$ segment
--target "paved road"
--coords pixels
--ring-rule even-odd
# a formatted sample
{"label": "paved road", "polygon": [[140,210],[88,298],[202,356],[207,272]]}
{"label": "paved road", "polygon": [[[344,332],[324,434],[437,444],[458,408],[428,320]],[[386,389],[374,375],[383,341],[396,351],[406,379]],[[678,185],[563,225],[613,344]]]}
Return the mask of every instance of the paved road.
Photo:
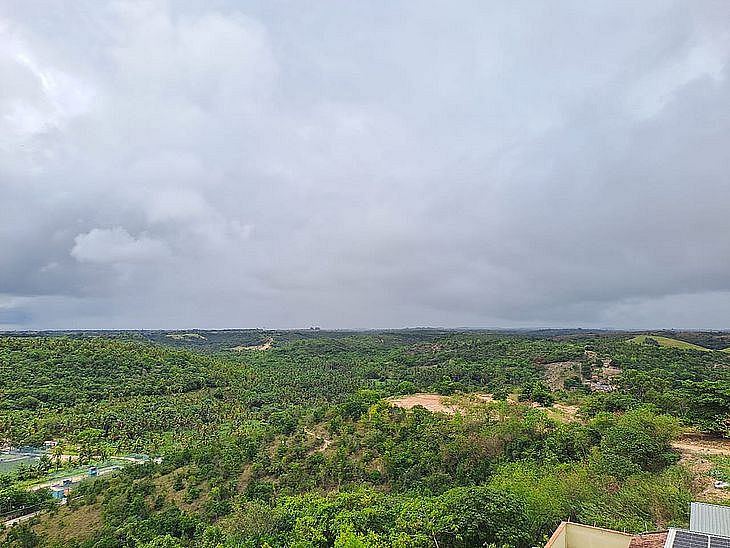
{"label": "paved road", "polygon": [[[72,483],[77,483],[90,477],[87,473],[82,473],[80,474],[56,478],[52,480],[38,484],[33,485],[29,487],[29,491],[35,491],[46,488],[46,489],[58,484],[62,484],[63,480],[71,480]],[[120,466],[113,466],[97,470],[99,477],[108,473],[123,468]]]}
{"label": "paved road", "polygon": [[[31,519],[36,516],[41,514],[47,510],[39,510],[34,512],[17,517],[3,522],[4,527],[9,527],[18,523],[22,523],[23,522]],[[66,499],[62,499],[60,502],[60,506],[66,504]]]}
{"label": "paved road", "polygon": [[17,517],[10,520],[4,522],[3,524],[6,528],[16,524],[29,520],[34,517],[38,515],[44,511],[40,510],[42,511],[37,511],[32,513]]}

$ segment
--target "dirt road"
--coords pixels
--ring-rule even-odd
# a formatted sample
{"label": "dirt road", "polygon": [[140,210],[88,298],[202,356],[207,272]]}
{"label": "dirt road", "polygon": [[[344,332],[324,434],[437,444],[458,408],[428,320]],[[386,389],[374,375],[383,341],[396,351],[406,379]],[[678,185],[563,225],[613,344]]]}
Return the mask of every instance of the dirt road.
{"label": "dirt road", "polygon": [[683,453],[698,455],[730,456],[730,439],[713,438],[702,436],[686,436],[681,438],[672,444],[673,448]]}

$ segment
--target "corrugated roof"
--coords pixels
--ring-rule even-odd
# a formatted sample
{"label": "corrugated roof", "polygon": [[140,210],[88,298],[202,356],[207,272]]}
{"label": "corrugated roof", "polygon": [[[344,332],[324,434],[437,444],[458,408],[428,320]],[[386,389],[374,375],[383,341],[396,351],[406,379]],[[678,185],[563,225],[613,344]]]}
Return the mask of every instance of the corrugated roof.
{"label": "corrugated roof", "polygon": [[694,531],[723,536],[730,537],[730,507],[712,504],[696,502],[691,502],[690,524],[689,531]]}

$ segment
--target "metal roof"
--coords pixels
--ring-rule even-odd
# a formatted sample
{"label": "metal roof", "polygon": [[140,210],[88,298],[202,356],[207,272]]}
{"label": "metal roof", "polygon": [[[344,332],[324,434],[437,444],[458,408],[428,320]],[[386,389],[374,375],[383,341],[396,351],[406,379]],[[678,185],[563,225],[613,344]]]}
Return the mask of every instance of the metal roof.
{"label": "metal roof", "polygon": [[689,530],[699,532],[715,535],[730,537],[730,507],[712,504],[696,502],[691,502],[690,525]]}

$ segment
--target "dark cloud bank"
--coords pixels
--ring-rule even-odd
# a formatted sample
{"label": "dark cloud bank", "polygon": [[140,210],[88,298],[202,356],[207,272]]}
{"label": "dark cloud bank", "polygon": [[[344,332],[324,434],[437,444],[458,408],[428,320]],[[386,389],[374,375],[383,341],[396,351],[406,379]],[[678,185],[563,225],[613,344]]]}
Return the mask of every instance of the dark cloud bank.
{"label": "dark cloud bank", "polygon": [[576,326],[729,328],[730,319],[730,3],[723,1],[568,2],[292,2],[53,2],[7,0],[0,7],[0,328],[296,327],[316,324],[328,327],[463,326]]}

